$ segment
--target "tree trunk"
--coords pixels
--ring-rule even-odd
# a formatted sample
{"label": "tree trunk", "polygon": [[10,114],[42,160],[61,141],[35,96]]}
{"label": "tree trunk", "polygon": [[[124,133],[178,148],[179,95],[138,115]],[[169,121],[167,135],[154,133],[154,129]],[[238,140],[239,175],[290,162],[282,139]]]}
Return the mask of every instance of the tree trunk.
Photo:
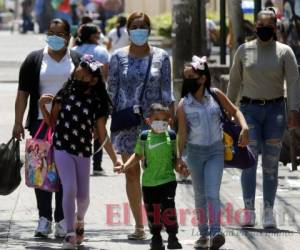
{"label": "tree trunk", "polygon": [[199,0],[189,1],[191,0],[172,0],[173,6],[172,12],[173,14],[173,25],[172,40],[173,48],[172,46],[173,56],[173,73],[174,93],[177,101],[180,99],[181,90],[182,86],[182,74],[185,63],[190,62],[193,55],[202,56],[206,54],[206,22],[205,5],[205,1]]}

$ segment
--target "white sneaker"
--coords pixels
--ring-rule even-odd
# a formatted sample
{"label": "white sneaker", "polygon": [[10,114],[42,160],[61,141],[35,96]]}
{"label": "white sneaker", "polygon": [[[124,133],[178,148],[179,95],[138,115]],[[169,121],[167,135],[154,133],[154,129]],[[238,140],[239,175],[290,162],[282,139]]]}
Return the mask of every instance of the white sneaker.
{"label": "white sneaker", "polygon": [[273,210],[272,208],[266,208],[268,209],[264,209],[263,218],[263,228],[266,229],[273,229],[277,227],[276,222],[276,221]]}
{"label": "white sneaker", "polygon": [[61,222],[55,223],[55,232],[54,234],[56,238],[63,238],[65,237],[67,233],[66,231],[66,227],[64,221],[64,220],[59,221]]}
{"label": "white sneaker", "polygon": [[242,213],[240,215],[240,220],[239,222],[241,227],[253,227],[255,226],[255,222],[256,218],[255,210],[244,209]]}
{"label": "white sneaker", "polygon": [[35,237],[48,237],[48,235],[52,233],[52,222],[47,219],[44,217],[40,217],[37,228],[35,231]]}

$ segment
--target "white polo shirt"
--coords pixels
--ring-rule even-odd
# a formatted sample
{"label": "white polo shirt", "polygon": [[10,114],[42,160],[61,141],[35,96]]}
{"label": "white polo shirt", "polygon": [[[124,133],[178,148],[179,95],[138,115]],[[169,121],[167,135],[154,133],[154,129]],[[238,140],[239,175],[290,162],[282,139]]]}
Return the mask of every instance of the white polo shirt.
{"label": "white polo shirt", "polygon": [[[40,95],[46,94],[50,94],[55,96],[60,89],[61,89],[63,85],[68,79],[74,70],[75,66],[70,55],[70,51],[68,50],[65,56],[58,62],[49,56],[48,51],[48,47],[46,46],[43,53],[43,58],[40,73]],[[39,107],[39,114],[38,119],[43,119],[43,116]],[[46,105],[49,113],[51,109],[51,105]]]}

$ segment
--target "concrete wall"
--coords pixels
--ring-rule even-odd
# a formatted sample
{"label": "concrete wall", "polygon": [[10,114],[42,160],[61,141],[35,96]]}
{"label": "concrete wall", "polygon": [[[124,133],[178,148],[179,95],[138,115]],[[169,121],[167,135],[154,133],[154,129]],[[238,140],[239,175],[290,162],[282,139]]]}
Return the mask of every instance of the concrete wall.
{"label": "concrete wall", "polygon": [[166,12],[170,12],[172,7],[172,5],[171,0],[125,0],[125,11],[126,13],[130,13],[135,11],[139,11],[147,13],[149,16],[153,16],[165,13]]}

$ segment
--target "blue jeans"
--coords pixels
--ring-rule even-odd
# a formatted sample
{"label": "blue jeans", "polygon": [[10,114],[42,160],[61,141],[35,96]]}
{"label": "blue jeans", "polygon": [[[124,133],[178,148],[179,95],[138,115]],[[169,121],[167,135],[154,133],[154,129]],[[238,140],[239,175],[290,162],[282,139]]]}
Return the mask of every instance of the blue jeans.
{"label": "blue jeans", "polygon": [[[285,103],[283,100],[282,102],[263,105],[251,104],[241,104],[241,110],[247,121],[249,128],[249,143],[251,148],[257,159],[259,154],[262,153],[263,183],[263,199],[265,208],[273,208],[278,184],[278,164],[282,143],[283,134],[286,126],[286,118]],[[257,169],[257,160],[255,164],[256,165],[251,168],[243,170],[241,180],[245,208],[255,210],[256,173]]]}
{"label": "blue jeans", "polygon": [[210,235],[213,236],[221,230],[220,225],[220,191],[220,187],[223,174],[224,162],[224,147],[223,142],[220,141],[210,146],[201,146],[189,144],[187,146],[186,153],[188,166],[191,173],[192,180],[195,198],[195,205],[197,214],[199,231],[201,236],[206,236]]}

